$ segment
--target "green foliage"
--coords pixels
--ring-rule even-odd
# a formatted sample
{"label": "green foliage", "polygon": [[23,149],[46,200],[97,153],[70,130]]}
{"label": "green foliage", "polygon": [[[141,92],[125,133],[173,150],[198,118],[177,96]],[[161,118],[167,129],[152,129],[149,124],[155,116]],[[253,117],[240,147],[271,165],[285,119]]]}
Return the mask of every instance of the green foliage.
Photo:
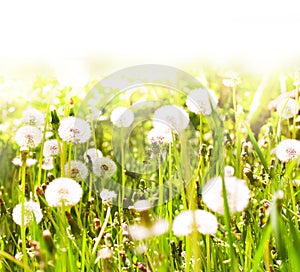
{"label": "green foliage", "polygon": [[[224,86],[221,73],[209,68],[201,74],[205,77],[207,87],[215,90],[219,99],[219,108],[211,120],[193,113],[189,113],[191,122],[197,131],[197,135],[187,135],[195,142],[187,142],[195,153],[187,154],[196,158],[196,172],[191,174],[186,171],[187,161],[178,135],[173,135],[174,143],[156,151],[164,161],[156,171],[146,174],[130,172],[130,159],[117,164],[117,170],[113,178],[121,187],[124,182],[134,190],[127,200],[130,204],[142,198],[149,198],[155,204],[148,214],[151,221],[163,216],[171,224],[176,215],[188,208],[208,209],[202,200],[203,183],[217,174],[223,176],[223,165],[230,165],[239,170],[238,177],[245,180],[251,192],[250,202],[243,212],[230,214],[226,192],[223,190],[225,209],[224,216],[216,214],[219,224],[217,233],[213,236],[194,233],[186,237],[175,237],[171,228],[164,234],[139,241],[133,241],[124,228],[141,220],[141,214],[128,207],[124,208],[104,203],[99,196],[99,190],[112,185],[101,183],[91,172],[88,178],[97,189],[93,190],[88,182],[79,181],[83,189],[82,201],[73,207],[54,208],[49,206],[43,194],[36,190],[37,186],[43,192],[44,185],[62,174],[61,164],[75,158],[77,154],[73,146],[67,143],[62,144],[63,154],[55,158],[55,168],[50,171],[41,170],[42,152],[40,148],[30,150],[29,156],[37,158],[37,164],[25,169],[12,165],[11,161],[20,151],[13,138],[21,122],[16,122],[28,106],[33,106],[47,114],[45,129],[54,133],[50,138],[55,138],[55,126],[51,125],[50,105],[55,101],[59,119],[69,115],[73,99],[75,116],[80,104],[82,92],[87,92],[91,84],[77,93],[70,88],[61,87],[55,79],[38,77],[31,87],[31,97],[27,100],[20,94],[1,102],[0,129],[0,271],[189,271],[300,271],[299,250],[300,246],[299,229],[299,186],[293,180],[300,179],[299,166],[295,163],[281,163],[272,152],[281,138],[289,138],[291,128],[279,123],[281,128],[280,135],[274,135],[278,128],[278,115],[269,113],[266,108],[268,96],[264,93],[261,103],[249,126],[247,118],[254,94],[260,79],[258,75],[241,74],[242,84],[236,86],[237,104],[242,105],[245,113],[236,113],[232,100],[232,89]],[[31,196],[39,202],[43,213],[43,219],[40,224],[33,222],[25,229],[15,224],[12,218],[12,210],[23,198],[28,200]],[[127,145],[134,159],[146,164],[153,159],[149,154],[155,149],[146,140],[146,132],[152,128],[151,121],[146,122],[135,128]],[[94,144],[106,156],[117,158],[112,143],[108,110],[100,122],[91,122]],[[109,102],[108,109],[120,106],[127,106],[144,98],[161,100],[185,107],[185,96],[169,96],[159,88],[147,96],[141,91],[131,100],[122,100],[119,96]],[[275,77],[271,77],[266,90],[272,86],[279,93]],[[157,184],[165,184],[166,195],[160,197]],[[107,259],[102,256],[101,249],[111,250]],[[191,176],[192,181],[186,188],[182,184]],[[224,154],[224,160],[219,161],[216,154]],[[119,144],[122,140],[121,132],[115,140]],[[196,146],[199,136],[203,146]],[[211,134],[211,127],[219,127]],[[6,78],[1,78],[0,84],[4,84]],[[252,126],[256,119],[260,125]],[[287,86],[292,89],[292,84],[288,81]],[[214,148],[215,153],[211,153],[210,146]],[[222,115],[223,123],[217,118]],[[263,111],[265,118],[258,114]],[[27,251],[25,259],[23,250]],[[26,184],[25,189],[20,186]]]}

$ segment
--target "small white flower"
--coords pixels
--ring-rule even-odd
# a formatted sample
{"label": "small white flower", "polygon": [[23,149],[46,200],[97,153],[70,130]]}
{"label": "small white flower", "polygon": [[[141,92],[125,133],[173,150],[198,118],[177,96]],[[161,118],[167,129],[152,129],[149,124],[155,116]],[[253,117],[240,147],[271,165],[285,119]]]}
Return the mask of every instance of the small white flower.
{"label": "small white flower", "polygon": [[116,171],[117,167],[114,161],[107,157],[103,157],[99,158],[96,158],[93,163],[93,171],[95,175],[102,178],[103,177],[111,177]]}
{"label": "small white flower", "polygon": [[190,92],[187,97],[186,104],[189,110],[194,113],[198,114],[209,115],[212,113],[212,108],[216,108],[216,106],[218,102],[217,98],[214,92],[210,90],[206,89],[197,89]]}
{"label": "small white flower", "polygon": [[65,118],[61,120],[60,125],[58,131],[59,135],[63,141],[68,142],[72,142],[76,144],[80,143],[84,143],[88,141],[90,139],[91,135],[91,130],[90,126],[87,121],[86,121],[82,119],[71,116]]}
{"label": "small white flower", "polygon": [[118,107],[114,109],[111,114],[110,119],[113,124],[118,127],[128,127],[131,125],[134,120],[134,113],[129,109],[125,107]]}
{"label": "small white flower", "polygon": [[197,229],[200,233],[214,235],[216,232],[218,227],[218,223],[216,217],[212,214],[206,211],[202,210],[187,210],[182,212],[178,215],[174,219],[172,228],[175,236],[184,236],[188,235],[192,233],[193,229]]}
{"label": "small white flower", "polygon": [[[229,176],[231,177],[225,177],[225,184],[226,190],[229,209],[231,213],[240,212],[244,210],[248,204],[250,197],[250,192],[247,186],[245,181],[237,178]],[[207,207],[216,212],[220,214],[224,214],[224,203],[222,185],[222,177],[216,177],[211,180],[204,186],[203,193],[203,201],[207,206]]]}
{"label": "small white flower", "polygon": [[178,133],[182,131],[188,126],[189,122],[189,116],[187,112],[182,108],[177,106],[170,105],[166,105],[159,108],[154,112],[153,121],[154,127],[155,129],[166,130],[170,130],[175,133]]}
{"label": "small white flower", "polygon": [[108,189],[103,189],[100,193],[100,198],[101,198],[103,202],[108,202],[113,201],[111,200],[117,197],[117,195],[114,191],[106,190]]}
{"label": "small white flower", "polygon": [[86,161],[87,164],[89,161],[94,162],[95,159],[98,158],[103,157],[103,156],[102,152],[98,149],[94,148],[91,148],[89,149],[85,152],[83,156],[85,161]]}
{"label": "small white flower", "polygon": [[167,144],[172,143],[173,139],[172,134],[170,130],[153,128],[153,129],[150,130],[148,134],[148,142],[151,144],[162,144],[166,143]]}
{"label": "small white flower", "polygon": [[53,161],[53,157],[46,157],[43,159],[42,168],[44,170],[52,170],[54,167]]}
{"label": "small white flower", "polygon": [[73,206],[77,204],[80,200],[82,196],[82,189],[80,185],[74,180],[69,178],[58,178],[54,180],[47,186],[47,187],[45,191],[45,198],[49,205],[49,206],[56,207],[61,207],[63,203],[66,206]]}
{"label": "small white flower", "polygon": [[59,150],[58,143],[56,139],[52,139],[44,142],[43,151],[43,156],[46,157],[55,156],[59,154]]}
{"label": "small white flower", "polygon": [[291,161],[298,158],[299,160],[300,156],[300,141],[292,139],[285,139],[287,140],[282,140],[277,146],[275,150],[276,154],[277,157],[280,161],[285,162]]}
{"label": "small white flower", "polygon": [[[15,157],[12,161],[12,163],[16,166],[22,167],[20,166],[22,166],[22,162],[20,156]],[[26,161],[26,166],[29,167],[30,167],[36,164],[37,162],[37,160],[32,158],[27,158]]]}
{"label": "small white flower", "polygon": [[25,146],[34,148],[38,146],[41,143],[42,139],[42,132],[37,127],[31,126],[24,126],[20,128],[19,128],[16,133],[15,138],[16,141],[19,146]]}
{"label": "small white flower", "polygon": [[40,111],[34,108],[27,108],[23,113],[23,120],[26,124],[31,125],[40,126],[44,124],[44,114]]}
{"label": "small white flower", "polygon": [[[71,178],[76,180],[77,181],[85,180],[88,175],[88,170],[86,166],[86,165],[79,161],[75,161],[73,160],[71,161],[70,162],[70,173],[69,172],[68,161],[65,165],[65,174]],[[70,176],[68,175],[70,174]]]}
{"label": "small white flower", "polygon": [[[27,226],[35,217],[35,221],[38,223],[40,223],[42,219],[43,215],[41,211],[39,203],[32,201],[27,201],[25,202],[24,203],[24,225]],[[20,203],[18,204],[17,204],[13,210],[12,215],[13,221],[17,224],[21,226],[22,224],[22,204]]]}
{"label": "small white flower", "polygon": [[295,99],[290,98],[280,101],[277,105],[276,110],[280,115],[281,113],[281,119],[283,120],[288,119],[294,117],[295,113],[297,116],[297,114],[299,110],[299,106]]}

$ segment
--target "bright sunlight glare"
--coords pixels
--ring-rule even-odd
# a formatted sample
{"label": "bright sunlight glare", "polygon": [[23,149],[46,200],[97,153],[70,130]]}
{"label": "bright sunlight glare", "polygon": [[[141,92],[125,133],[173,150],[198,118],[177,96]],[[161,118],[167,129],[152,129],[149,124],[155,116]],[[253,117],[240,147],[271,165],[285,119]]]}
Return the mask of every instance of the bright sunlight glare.
{"label": "bright sunlight glare", "polygon": [[52,60],[56,58],[71,58],[106,57],[112,60],[121,59],[142,62],[162,63],[187,62],[200,57],[221,63],[233,59],[238,59],[257,69],[267,69],[279,62],[292,59],[300,55],[297,39],[297,33],[300,19],[297,13],[297,5],[289,1],[185,1],[128,1],[86,1],[82,2],[72,1],[47,2],[43,1],[12,1],[1,4],[0,15],[0,31],[1,35],[0,50],[0,59],[19,59]]}

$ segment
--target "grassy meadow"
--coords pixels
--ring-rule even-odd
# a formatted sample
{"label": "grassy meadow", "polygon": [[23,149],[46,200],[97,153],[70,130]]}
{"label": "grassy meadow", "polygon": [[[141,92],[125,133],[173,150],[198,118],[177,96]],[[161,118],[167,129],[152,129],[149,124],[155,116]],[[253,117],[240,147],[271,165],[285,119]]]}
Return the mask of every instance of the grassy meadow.
{"label": "grassy meadow", "polygon": [[266,75],[206,66],[202,70],[191,69],[187,72],[200,82],[201,88],[190,85],[174,91],[163,85],[141,85],[119,92],[111,90],[118,87],[106,85],[98,92],[90,91],[103,81],[97,77],[79,86],[73,86],[55,77],[37,75],[33,81],[28,82],[0,75],[0,271],[82,271],[187,271],[253,271],[300,271],[299,201],[300,159],[299,104],[300,71],[291,69]]}

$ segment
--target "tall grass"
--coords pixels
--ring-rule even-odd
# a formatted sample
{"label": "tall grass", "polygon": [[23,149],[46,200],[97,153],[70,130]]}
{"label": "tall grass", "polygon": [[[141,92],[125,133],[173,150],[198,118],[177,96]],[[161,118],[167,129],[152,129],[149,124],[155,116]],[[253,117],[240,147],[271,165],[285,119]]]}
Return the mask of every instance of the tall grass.
{"label": "tall grass", "polygon": [[[154,205],[149,212],[149,218],[154,221],[162,217],[167,219],[170,224],[169,230],[160,236],[153,236],[136,242],[126,232],[126,227],[141,221],[142,214],[134,211],[130,206],[123,206],[119,203],[104,203],[99,196],[99,190],[112,184],[101,184],[91,171],[86,182],[80,180],[83,190],[83,195],[79,204],[73,207],[54,208],[49,206],[43,194],[43,187],[54,178],[71,174],[64,172],[64,165],[77,157],[74,145],[62,142],[54,128],[50,110],[50,102],[39,98],[32,102],[32,106],[39,108],[47,115],[44,130],[53,130],[54,134],[49,137],[56,138],[60,143],[60,156],[55,159],[55,168],[49,172],[41,169],[42,159],[42,149],[46,131],[41,146],[29,152],[26,156],[35,157],[39,160],[36,166],[19,168],[11,164],[12,157],[21,154],[12,137],[17,129],[11,118],[8,129],[0,134],[1,141],[0,236],[0,271],[201,271],[300,271],[299,250],[300,246],[299,229],[299,185],[292,181],[300,178],[299,166],[296,162],[281,163],[272,152],[280,140],[290,135],[297,140],[299,133],[296,122],[297,116],[293,116],[291,128],[280,122],[280,138],[274,134],[278,129],[278,114],[274,113],[264,120],[264,126],[254,132],[246,122],[248,109],[251,103],[251,97],[245,102],[242,96],[247,91],[247,77],[243,78],[243,83],[229,92],[212,74],[208,74],[206,79],[212,78],[216,81],[210,83],[214,88],[220,99],[221,105],[212,120],[189,112],[191,122],[195,128],[196,134],[193,139],[201,145],[191,153],[186,153],[185,145],[192,145],[189,138],[173,135],[174,142],[158,152],[158,168],[151,173],[131,173],[124,154],[124,143],[121,144],[121,159],[113,179],[122,188],[117,193],[130,204],[141,198],[149,198]],[[219,224],[217,233],[213,235],[203,235],[194,230],[191,235],[184,237],[176,237],[172,231],[172,220],[182,211],[188,209],[204,209],[210,211],[203,202],[201,193],[204,183],[215,175],[223,176],[223,194],[225,211],[224,216],[216,214]],[[234,167],[239,178],[245,179],[252,194],[248,206],[243,212],[230,214],[225,187],[223,169],[223,165],[230,165]],[[12,211],[15,205],[31,197],[39,202],[43,213],[43,221],[39,224],[33,221],[26,227],[16,225],[12,218]],[[104,155],[114,157],[109,130],[109,108],[101,121],[91,121],[94,146],[100,149]],[[72,97],[75,102],[74,108],[70,107],[70,89],[53,87],[47,97],[57,96],[61,104],[55,106],[63,111],[57,115],[61,119],[76,111],[81,101],[77,96]],[[147,149],[154,148],[146,144],[146,134],[142,135],[151,125],[145,123],[146,129],[139,131],[135,137],[128,142],[137,162],[151,160],[147,155]],[[169,104],[175,103],[174,99],[158,88],[155,95],[161,95]],[[51,79],[35,81],[35,87],[41,91],[50,81],[54,84]],[[190,171],[189,156],[196,156],[196,169]],[[18,101],[20,108],[13,117],[20,118],[25,105]],[[175,104],[185,107],[185,97],[178,97]],[[243,104],[245,114],[236,112],[239,103]],[[132,194],[126,194],[125,186],[132,186]],[[115,105],[124,105],[124,100],[116,98]],[[145,152],[140,152],[136,147],[143,147]],[[106,257],[103,249],[108,249]],[[82,150],[88,149],[86,144]],[[224,128],[220,125],[224,121]],[[6,123],[2,117],[1,122]]]}

